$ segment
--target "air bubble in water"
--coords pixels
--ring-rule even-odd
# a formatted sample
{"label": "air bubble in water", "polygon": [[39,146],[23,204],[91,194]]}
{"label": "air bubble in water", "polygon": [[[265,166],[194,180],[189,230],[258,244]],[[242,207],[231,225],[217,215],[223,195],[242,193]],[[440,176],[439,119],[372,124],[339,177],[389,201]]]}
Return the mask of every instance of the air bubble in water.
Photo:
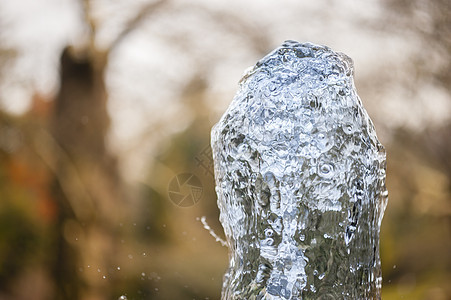
{"label": "air bubble in water", "polygon": [[324,164],[320,164],[318,168],[318,174],[323,177],[326,178],[332,178],[334,175],[334,165],[330,163],[322,163]]}

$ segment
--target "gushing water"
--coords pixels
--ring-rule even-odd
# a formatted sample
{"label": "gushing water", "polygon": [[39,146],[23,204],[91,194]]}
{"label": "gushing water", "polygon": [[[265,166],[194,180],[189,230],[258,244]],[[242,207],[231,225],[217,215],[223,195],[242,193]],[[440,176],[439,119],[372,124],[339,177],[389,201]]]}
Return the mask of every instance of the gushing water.
{"label": "gushing water", "polygon": [[387,200],[385,184],[385,150],[377,139],[374,127],[357,95],[353,81],[353,66],[351,58],[323,46],[288,41],[265,57],[246,73],[240,83],[240,88],[230,106],[212,131],[212,144],[220,220],[224,228],[230,252],[229,268],[224,277],[222,299],[380,299],[381,273],[379,253],[379,231]]}

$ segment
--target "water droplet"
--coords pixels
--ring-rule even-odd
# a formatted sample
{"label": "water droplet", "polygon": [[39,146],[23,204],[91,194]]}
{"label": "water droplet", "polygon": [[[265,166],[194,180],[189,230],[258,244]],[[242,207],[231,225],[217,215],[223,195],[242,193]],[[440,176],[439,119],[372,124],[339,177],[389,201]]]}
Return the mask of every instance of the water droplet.
{"label": "water droplet", "polygon": [[277,85],[275,83],[271,82],[269,85],[269,88],[270,92],[274,92],[277,88]]}
{"label": "water droplet", "polygon": [[118,299],[119,300],[128,300],[126,296],[125,295],[121,295]]}
{"label": "water droplet", "polygon": [[350,134],[354,133],[354,128],[353,124],[348,123],[348,124],[343,125],[343,130],[346,134]]}
{"label": "water droplet", "polygon": [[266,172],[264,176],[264,180],[270,188],[272,188],[276,187],[276,181],[277,181],[274,174],[271,172]]}
{"label": "water droplet", "polygon": [[268,246],[272,246],[274,243],[274,239],[272,238],[265,238],[267,239],[263,240],[263,244]]}
{"label": "water droplet", "polygon": [[274,235],[274,231],[272,229],[268,228],[263,232],[265,232],[265,236],[268,237],[272,237]]}
{"label": "water droplet", "polygon": [[256,281],[260,284],[262,284],[266,282],[270,276],[271,270],[272,270],[270,265],[268,264],[260,264],[258,268],[258,271],[256,277]]}
{"label": "water droplet", "polygon": [[331,163],[321,163],[318,167],[318,173],[321,177],[328,178],[332,178],[334,175],[334,165]]}

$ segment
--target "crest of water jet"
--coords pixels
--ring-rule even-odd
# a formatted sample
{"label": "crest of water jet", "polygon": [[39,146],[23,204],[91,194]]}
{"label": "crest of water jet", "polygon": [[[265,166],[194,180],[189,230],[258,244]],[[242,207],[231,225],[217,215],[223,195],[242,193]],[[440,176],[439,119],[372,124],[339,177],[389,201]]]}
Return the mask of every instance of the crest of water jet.
{"label": "crest of water jet", "polygon": [[262,59],[244,75],[240,82],[239,90],[226,112],[212,130],[212,145],[220,220],[224,228],[229,249],[229,268],[224,277],[222,299],[380,299],[381,275],[379,252],[379,237],[380,227],[387,200],[385,184],[385,150],[377,139],[374,127],[357,94],[353,80],[353,64],[350,58],[327,47],[292,41],[288,41]]}

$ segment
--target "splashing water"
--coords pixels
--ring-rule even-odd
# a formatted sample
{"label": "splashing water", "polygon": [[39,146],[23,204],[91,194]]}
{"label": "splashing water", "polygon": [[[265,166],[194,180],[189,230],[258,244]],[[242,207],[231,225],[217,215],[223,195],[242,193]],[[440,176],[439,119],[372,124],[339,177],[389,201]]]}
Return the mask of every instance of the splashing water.
{"label": "splashing water", "polygon": [[385,150],[377,139],[373,126],[354,88],[352,59],[323,46],[288,41],[265,57],[246,73],[240,83],[240,88],[230,106],[212,131],[212,144],[220,220],[224,228],[230,252],[229,268],[224,277],[222,299],[380,299],[381,273],[379,253],[379,231],[387,200],[385,184]]}
{"label": "splashing water", "polygon": [[212,237],[215,238],[215,241],[220,243],[223,246],[227,246],[227,242],[226,242],[217,235],[214,231],[208,224],[205,216],[202,216],[199,220],[202,224],[205,230],[207,230]]}

